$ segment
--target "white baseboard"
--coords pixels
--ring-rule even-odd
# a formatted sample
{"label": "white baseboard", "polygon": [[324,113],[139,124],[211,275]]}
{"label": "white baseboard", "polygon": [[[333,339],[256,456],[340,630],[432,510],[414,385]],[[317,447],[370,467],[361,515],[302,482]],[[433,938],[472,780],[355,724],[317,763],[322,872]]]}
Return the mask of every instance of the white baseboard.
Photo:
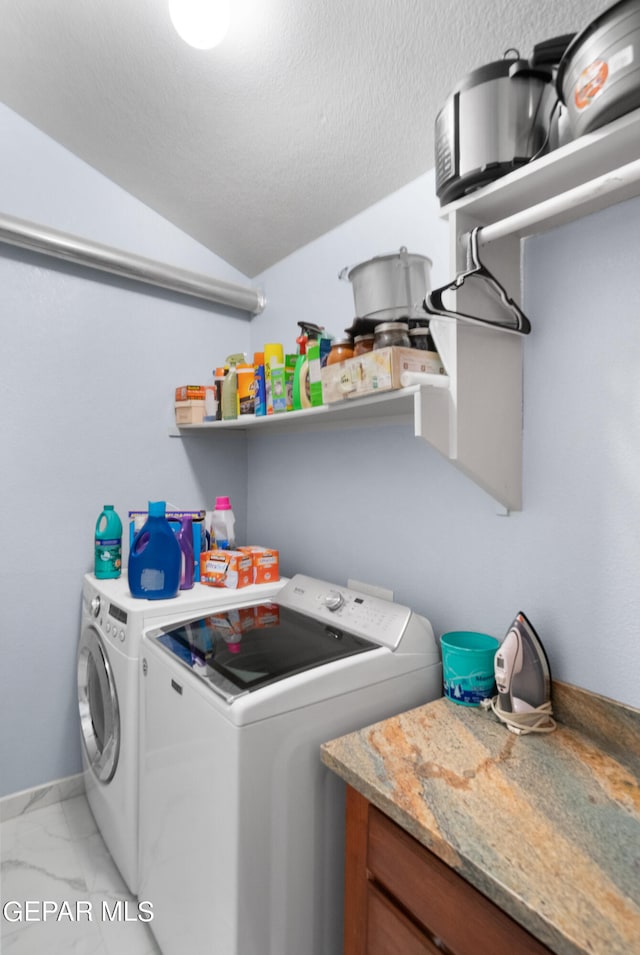
{"label": "white baseboard", "polygon": [[0,798],[0,823],[34,810],[83,794],[85,790],[83,773],[69,777]]}

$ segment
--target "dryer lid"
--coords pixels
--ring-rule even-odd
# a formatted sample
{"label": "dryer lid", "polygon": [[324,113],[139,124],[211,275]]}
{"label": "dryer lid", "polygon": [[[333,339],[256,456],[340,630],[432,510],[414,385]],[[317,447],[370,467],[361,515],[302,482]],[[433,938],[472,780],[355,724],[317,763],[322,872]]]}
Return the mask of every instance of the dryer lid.
{"label": "dryer lid", "polygon": [[379,648],[377,644],[329,622],[318,621],[300,612],[269,602],[210,614],[193,621],[151,631],[147,636],[202,679],[214,692],[231,702],[238,697],[297,674],[334,661]]}

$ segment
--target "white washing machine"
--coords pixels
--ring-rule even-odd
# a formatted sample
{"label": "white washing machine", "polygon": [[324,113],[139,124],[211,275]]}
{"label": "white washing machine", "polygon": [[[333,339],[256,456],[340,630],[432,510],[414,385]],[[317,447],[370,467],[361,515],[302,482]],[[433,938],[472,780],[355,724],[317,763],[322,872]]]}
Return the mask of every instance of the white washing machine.
{"label": "white washing machine", "polygon": [[175,598],[155,601],[136,599],[131,595],[126,577],[99,581],[93,574],[86,574],[83,583],[82,618],[77,660],[78,701],[81,729],[83,769],[87,799],[106,845],[131,892],[136,894],[138,889],[138,825],[139,683],[138,670],[139,652],[143,629],[153,624],[182,621],[204,613],[209,609],[262,599],[277,593],[283,582],[248,587],[236,592],[208,587],[198,583],[190,590],[180,592]]}
{"label": "white washing machine", "polygon": [[430,623],[406,607],[299,575],[290,580],[271,603],[256,607],[234,645],[225,614],[215,614],[190,626],[154,628],[143,635],[141,654],[140,898],[153,904],[151,928],[164,955],[339,955],[342,949],[344,818],[344,784],[320,762],[320,743],[436,698],[442,694],[441,658]]}

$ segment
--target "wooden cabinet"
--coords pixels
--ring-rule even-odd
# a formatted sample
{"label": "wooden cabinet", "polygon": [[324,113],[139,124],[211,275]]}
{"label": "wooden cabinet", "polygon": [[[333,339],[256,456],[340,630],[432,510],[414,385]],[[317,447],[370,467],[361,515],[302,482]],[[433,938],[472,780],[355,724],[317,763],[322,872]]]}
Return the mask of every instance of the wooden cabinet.
{"label": "wooden cabinet", "polygon": [[498,955],[550,955],[550,951],[505,913],[352,788],[347,787],[344,955],[477,955],[482,952]]}

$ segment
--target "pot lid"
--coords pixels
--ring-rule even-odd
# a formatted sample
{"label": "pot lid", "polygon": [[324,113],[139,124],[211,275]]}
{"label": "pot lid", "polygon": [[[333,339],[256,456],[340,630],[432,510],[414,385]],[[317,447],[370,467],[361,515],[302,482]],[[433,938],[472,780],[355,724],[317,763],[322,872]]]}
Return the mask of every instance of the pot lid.
{"label": "pot lid", "polygon": [[434,264],[429,257],[419,254],[409,253],[406,247],[402,246],[398,252],[378,256],[354,266],[343,269],[340,274],[340,278],[350,278],[357,271],[371,265],[397,260],[399,262],[410,264],[416,262],[428,263],[430,267]]}
{"label": "pot lid", "polygon": [[[505,51],[503,59],[486,64],[464,75],[452,90],[452,95],[496,79],[508,78],[513,67],[524,69],[528,66],[528,61],[521,58],[518,50],[513,48]],[[512,57],[507,54],[514,54]]]}
{"label": "pot lid", "polygon": [[616,16],[621,15],[627,8],[630,13],[637,13],[637,0],[619,0],[594,19],[580,32],[576,34],[564,52],[558,68],[556,79],[556,89],[561,102],[566,105],[562,90],[564,75],[571,60],[576,54],[587,39],[601,27],[605,25],[613,26],[613,22]]}

